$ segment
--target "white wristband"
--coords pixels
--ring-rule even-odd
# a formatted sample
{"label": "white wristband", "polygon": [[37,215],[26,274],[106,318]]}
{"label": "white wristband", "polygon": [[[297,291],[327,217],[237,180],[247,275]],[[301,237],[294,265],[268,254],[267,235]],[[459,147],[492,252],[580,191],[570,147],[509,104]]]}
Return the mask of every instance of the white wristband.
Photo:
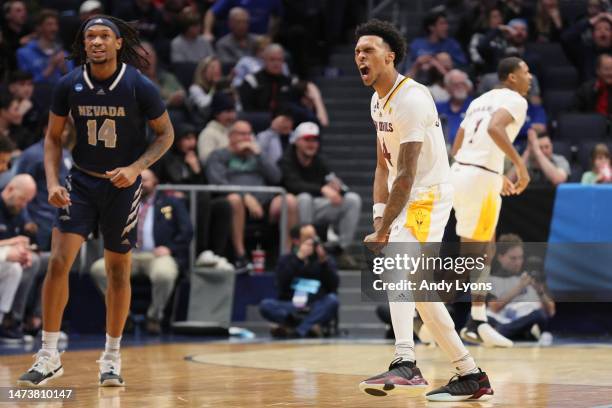
{"label": "white wristband", "polygon": [[382,203],[375,203],[373,206],[373,219],[375,219],[383,216],[384,211],[386,206],[386,204]]}

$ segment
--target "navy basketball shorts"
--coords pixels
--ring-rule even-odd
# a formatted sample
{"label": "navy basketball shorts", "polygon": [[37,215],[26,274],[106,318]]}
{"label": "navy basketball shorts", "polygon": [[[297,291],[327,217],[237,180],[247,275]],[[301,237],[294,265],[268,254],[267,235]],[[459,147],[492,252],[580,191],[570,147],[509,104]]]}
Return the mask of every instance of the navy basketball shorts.
{"label": "navy basketball shorts", "polygon": [[65,186],[69,192],[72,204],[59,210],[55,225],[62,232],[79,234],[86,239],[93,232],[100,231],[103,237],[105,249],[117,253],[128,253],[137,243],[137,227],[138,213],[141,196],[141,176],[137,178],[134,184],[127,188],[116,188],[109,179],[95,177],[87,174],[73,167],[66,179]]}

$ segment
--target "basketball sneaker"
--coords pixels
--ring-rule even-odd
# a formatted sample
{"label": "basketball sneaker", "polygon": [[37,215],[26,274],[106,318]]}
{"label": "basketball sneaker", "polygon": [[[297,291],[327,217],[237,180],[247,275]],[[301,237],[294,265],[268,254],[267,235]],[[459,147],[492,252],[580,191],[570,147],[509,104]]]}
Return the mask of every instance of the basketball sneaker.
{"label": "basketball sneaker", "polygon": [[124,386],[125,384],[123,379],[120,374],[121,370],[121,360],[120,356],[115,356],[109,353],[103,352],[101,358],[96,361],[99,365],[99,385],[102,387],[111,387]]}
{"label": "basketball sneaker", "polygon": [[359,385],[360,390],[365,393],[374,396],[385,396],[391,393],[398,394],[407,394],[411,396],[422,395],[428,384],[421,374],[420,369],[416,366],[416,362],[408,361],[404,361],[400,358],[397,358],[391,362],[388,371],[362,381]]}
{"label": "basketball sneaker", "polygon": [[481,344],[488,347],[502,347],[506,348],[513,347],[513,342],[496,331],[490,324],[485,321],[475,320],[470,317],[465,326],[460,332],[461,338],[467,342],[475,344]]}
{"label": "basketball sneaker", "polygon": [[35,361],[31,368],[18,379],[17,386],[24,387],[37,387],[42,386],[52,379],[60,377],[63,373],[63,369],[58,352],[52,353],[45,350],[41,350],[36,354],[34,355]]}
{"label": "basketball sneaker", "polygon": [[438,388],[431,391],[426,394],[426,399],[430,401],[444,402],[467,401],[486,401],[492,398],[494,393],[486,373],[479,369],[479,372],[462,376],[457,375],[453,376],[447,385]]}

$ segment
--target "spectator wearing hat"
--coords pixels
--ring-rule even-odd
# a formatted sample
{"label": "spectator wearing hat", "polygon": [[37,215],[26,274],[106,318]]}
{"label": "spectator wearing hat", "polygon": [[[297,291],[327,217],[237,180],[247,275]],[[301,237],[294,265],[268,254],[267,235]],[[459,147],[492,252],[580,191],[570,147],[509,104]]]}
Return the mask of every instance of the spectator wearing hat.
{"label": "spectator wearing hat", "polygon": [[246,9],[239,7],[235,7],[230,10],[228,24],[230,32],[218,40],[216,44],[217,53],[224,67],[234,67],[240,59],[245,56],[252,56],[255,54],[256,42],[257,37],[249,32],[249,23],[250,15]]}
{"label": "spectator wearing hat", "polygon": [[257,142],[262,151],[262,156],[269,162],[278,167],[278,162],[282,156],[284,151],[289,145],[289,140],[293,127],[294,122],[293,115],[290,109],[282,108],[274,112],[271,123],[269,128],[257,134]]}
{"label": "spectator wearing hat", "polygon": [[[281,176],[278,168],[271,163],[261,154],[261,150],[255,140],[251,125],[246,121],[238,120],[230,127],[229,136],[229,143],[227,147],[213,151],[207,160],[206,173],[208,180],[211,184],[224,185],[257,186],[275,185],[279,183]],[[268,194],[260,193],[232,193],[227,196],[233,211],[232,224],[232,240],[235,256],[235,265],[237,270],[244,270],[248,264],[244,242],[244,228],[247,216],[252,219],[262,219],[267,216],[270,222],[277,222],[280,216],[282,200],[280,195],[272,197]],[[287,229],[297,224],[297,203],[294,196],[289,193],[286,197],[288,209],[287,214]]]}
{"label": "spectator wearing hat", "polygon": [[467,59],[459,43],[454,39],[449,37],[449,26],[445,12],[438,10],[427,15],[424,21],[424,26],[427,36],[414,39],[410,45],[410,59],[411,65],[415,63],[424,63],[428,60],[430,60],[437,54],[444,52],[449,54],[452,58],[454,66],[463,66],[467,65]]}
{"label": "spectator wearing hat", "polygon": [[[361,199],[359,195],[348,190],[347,186],[330,170],[327,164],[319,154],[319,128],[315,123],[305,122],[297,126],[290,139],[291,144],[286,150],[279,163],[282,174],[282,185],[291,193],[297,195],[300,224],[332,224],[339,233],[339,245],[345,251],[353,241],[360,215]],[[339,262],[345,266],[355,266],[355,261],[344,251]]]}
{"label": "spectator wearing hat", "polygon": [[211,105],[212,119],[201,132],[198,137],[197,147],[199,160],[203,164],[205,164],[209,156],[214,150],[225,148],[229,145],[229,136],[228,138],[229,129],[236,119],[236,113],[234,101],[231,94],[222,92],[214,94]]}
{"label": "spectator wearing hat", "polygon": [[95,15],[103,13],[103,6],[101,2],[97,0],[87,0],[82,3],[79,9],[79,16],[82,22],[94,16]]}

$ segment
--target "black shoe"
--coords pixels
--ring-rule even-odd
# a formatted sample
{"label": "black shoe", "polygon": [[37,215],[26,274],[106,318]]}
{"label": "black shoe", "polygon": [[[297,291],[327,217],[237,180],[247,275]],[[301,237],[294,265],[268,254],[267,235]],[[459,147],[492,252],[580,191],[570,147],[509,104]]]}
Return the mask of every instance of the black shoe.
{"label": "black shoe", "polygon": [[146,321],[145,327],[148,334],[156,335],[160,335],[162,331],[161,328],[161,324],[159,320],[151,318],[147,318]]}
{"label": "black shoe", "polygon": [[467,401],[486,401],[492,398],[494,392],[491,386],[487,374],[478,368],[479,373],[470,374],[462,376],[456,375],[452,377],[448,384],[439,388],[430,391],[426,395],[427,400],[432,401],[444,402]]}
{"label": "black shoe", "polygon": [[247,257],[243,255],[244,256],[236,257],[236,258],[233,265],[234,265],[235,271],[237,273],[245,273],[250,271],[253,267],[251,263],[249,262]]}
{"label": "black shoe", "polygon": [[427,387],[428,383],[422,376],[420,371],[415,362],[409,361],[403,361],[400,357],[392,361],[388,371],[363,381],[358,385],[361,391],[373,396],[385,396],[391,393],[408,395],[413,396],[421,395]]}

